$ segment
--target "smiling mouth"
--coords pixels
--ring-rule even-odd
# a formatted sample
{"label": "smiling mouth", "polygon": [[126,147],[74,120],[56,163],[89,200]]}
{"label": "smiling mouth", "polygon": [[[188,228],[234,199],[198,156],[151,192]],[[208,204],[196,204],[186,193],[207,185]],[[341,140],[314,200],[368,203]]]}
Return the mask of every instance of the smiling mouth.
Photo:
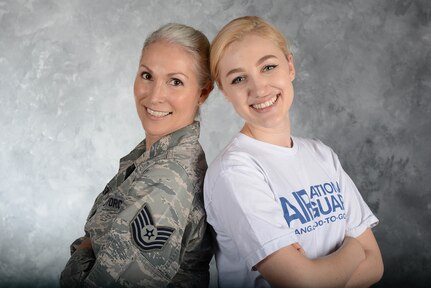
{"label": "smiling mouth", "polygon": [[156,111],[151,109],[147,107],[146,110],[150,115],[158,118],[161,118],[166,116],[172,114],[172,112],[168,112]]}
{"label": "smiling mouth", "polygon": [[261,110],[269,107],[273,105],[278,99],[280,95],[281,94],[277,94],[277,95],[273,97],[267,101],[262,103],[250,105],[252,107],[257,110]]}

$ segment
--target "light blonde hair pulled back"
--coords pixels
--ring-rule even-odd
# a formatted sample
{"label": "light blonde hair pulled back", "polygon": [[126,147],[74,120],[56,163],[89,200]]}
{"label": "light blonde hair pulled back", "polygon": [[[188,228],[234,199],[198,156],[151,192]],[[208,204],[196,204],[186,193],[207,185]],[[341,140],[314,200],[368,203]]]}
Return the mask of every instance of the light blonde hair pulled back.
{"label": "light blonde hair pulled back", "polygon": [[243,16],[235,19],[231,21],[222,28],[211,43],[210,58],[210,67],[212,80],[217,82],[217,84],[221,89],[221,85],[219,79],[219,63],[224,54],[225,51],[229,45],[236,41],[240,41],[247,35],[252,33],[271,40],[282,50],[287,58],[290,53],[288,42],[284,35],[278,29],[261,18],[257,16]]}
{"label": "light blonde hair pulled back", "polygon": [[209,61],[209,54],[210,44],[206,36],[202,32],[184,24],[174,23],[169,23],[164,25],[155,31],[146,39],[142,50],[142,54],[145,53],[145,49],[151,44],[156,42],[163,41],[180,46],[193,56],[195,60],[195,65],[199,84],[201,88],[208,84],[208,82],[212,82],[211,79]]}

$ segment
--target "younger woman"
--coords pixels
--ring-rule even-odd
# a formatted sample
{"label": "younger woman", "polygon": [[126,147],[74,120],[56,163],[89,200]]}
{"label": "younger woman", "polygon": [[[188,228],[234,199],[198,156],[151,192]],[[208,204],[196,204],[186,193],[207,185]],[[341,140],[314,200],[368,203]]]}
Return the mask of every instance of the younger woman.
{"label": "younger woman", "polygon": [[357,188],[341,166],[336,154],[320,141],[291,136],[289,111],[292,105],[294,93],[292,83],[295,77],[295,70],[292,55],[289,51],[286,40],[278,30],[258,17],[243,17],[231,21],[218,34],[211,45],[211,68],[212,76],[225,96],[245,122],[244,126],[211,165],[207,173],[204,188],[205,206],[209,223],[214,228],[217,242],[216,256],[220,287],[342,287],[346,286],[365,287],[377,282],[382,277],[383,267],[381,255],[371,229],[379,222],[363,200]]}

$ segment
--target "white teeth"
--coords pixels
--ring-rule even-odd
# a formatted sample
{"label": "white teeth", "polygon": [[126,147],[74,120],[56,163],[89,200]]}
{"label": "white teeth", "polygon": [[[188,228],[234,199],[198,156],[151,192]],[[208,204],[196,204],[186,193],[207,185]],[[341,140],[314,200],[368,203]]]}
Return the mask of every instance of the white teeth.
{"label": "white teeth", "polygon": [[149,114],[155,117],[162,117],[166,116],[170,114],[170,112],[166,112],[156,111],[149,108],[146,109]]}
{"label": "white teeth", "polygon": [[274,97],[265,102],[257,104],[252,105],[253,108],[257,109],[261,109],[266,108],[273,105],[276,101],[278,96],[274,96]]}

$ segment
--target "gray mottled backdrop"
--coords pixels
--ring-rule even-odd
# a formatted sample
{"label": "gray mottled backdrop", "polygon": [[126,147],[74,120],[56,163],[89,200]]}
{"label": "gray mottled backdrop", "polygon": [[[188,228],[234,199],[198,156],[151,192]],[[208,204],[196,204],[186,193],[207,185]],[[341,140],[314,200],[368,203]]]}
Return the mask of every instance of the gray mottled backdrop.
{"label": "gray mottled backdrop", "polygon": [[[200,28],[211,40],[223,24],[235,17],[250,14],[259,15],[277,25],[291,39],[297,71],[295,104],[292,111],[294,135],[320,138],[338,153],[344,166],[381,222],[375,231],[385,262],[385,275],[378,287],[420,287],[431,281],[431,150],[431,72],[431,2],[426,0],[378,1],[250,1],[246,0],[194,1],[190,0],[168,1],[35,0],[31,1],[0,1],[0,286],[57,286],[59,274],[68,258],[68,244],[83,233],[84,222],[93,200],[116,171],[119,158],[131,150],[144,135],[135,111],[132,86],[142,44],[148,33],[166,22],[181,22]],[[203,108],[201,139],[210,162],[242,124],[217,89]]]}

